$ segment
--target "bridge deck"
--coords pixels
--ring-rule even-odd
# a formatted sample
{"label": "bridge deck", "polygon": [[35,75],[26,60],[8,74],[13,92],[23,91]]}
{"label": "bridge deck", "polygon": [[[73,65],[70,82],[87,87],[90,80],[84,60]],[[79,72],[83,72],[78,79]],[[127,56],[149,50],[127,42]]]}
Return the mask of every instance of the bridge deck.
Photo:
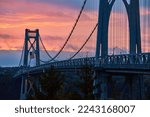
{"label": "bridge deck", "polygon": [[82,58],[78,59],[67,60],[55,62],[45,64],[33,67],[27,67],[19,71],[16,75],[16,76],[20,76],[21,74],[25,74],[29,72],[31,73],[37,71],[41,71],[45,69],[47,69],[53,66],[59,69],[79,69],[86,65],[88,65],[94,68],[105,69],[109,70],[111,69],[116,70],[120,71],[118,70],[134,71],[138,72],[142,71],[142,73],[145,72],[149,74],[150,74],[150,53],[145,53],[141,54],[137,54],[133,55],[129,54],[119,55],[111,55],[104,58],[102,58],[100,57],[97,61],[95,57]]}

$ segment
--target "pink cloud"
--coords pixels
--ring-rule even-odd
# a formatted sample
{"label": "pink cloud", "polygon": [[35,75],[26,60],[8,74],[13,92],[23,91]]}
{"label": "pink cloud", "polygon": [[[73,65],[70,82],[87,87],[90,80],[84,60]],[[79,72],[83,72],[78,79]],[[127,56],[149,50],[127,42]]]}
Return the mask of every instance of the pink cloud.
{"label": "pink cloud", "polygon": [[[0,13],[0,17],[2,17],[0,20],[0,32],[4,33],[5,32],[6,32],[13,35],[17,37],[16,40],[19,39],[23,42],[24,36],[24,32],[25,28],[36,29],[34,28],[39,28],[41,36],[44,37],[49,38],[46,36],[50,35],[54,37],[60,37],[63,39],[61,40],[52,40],[44,39],[45,43],[46,47],[47,45],[48,50],[59,50],[61,46],[65,41],[74,23],[79,12],[78,10],[74,10],[70,8],[65,8],[58,9],[58,6],[44,3],[28,4],[25,2],[18,1],[20,2],[13,2],[13,5],[11,5],[6,2],[1,2],[0,6],[1,5],[7,9],[8,9],[8,12]],[[80,41],[84,41],[92,27],[88,24],[93,24],[93,21],[96,22],[96,16],[92,17],[94,16],[92,15],[97,13],[93,12],[92,13],[94,14],[89,14],[87,11],[82,14],[79,25],[75,31],[75,33],[72,38],[76,40],[77,36]],[[8,49],[14,48],[16,46],[5,46],[4,48],[8,47]],[[20,47],[21,47],[23,43],[18,43]],[[84,33],[81,36],[81,32],[86,32]],[[12,12],[9,11],[11,8]],[[6,45],[5,43],[2,47]],[[74,43],[77,44],[77,42]]]}
{"label": "pink cloud", "polygon": [[[26,28],[32,29],[36,29],[36,28],[40,29],[40,34],[48,50],[54,50],[58,51],[61,47],[65,41],[76,19],[79,12],[79,10],[66,7],[65,6],[60,8],[60,6],[55,4],[48,4],[41,2],[42,3],[30,2],[31,3],[24,1],[26,0],[16,0],[10,3],[10,0],[1,0],[0,3],[0,33],[2,34],[6,34],[4,33],[10,34],[14,37],[17,44],[12,44],[8,45],[7,43],[12,42],[12,39],[10,38],[6,40],[4,38],[0,40],[0,49],[18,49],[22,47],[24,39],[24,32]],[[109,32],[109,47],[112,48],[117,46],[120,48],[128,49],[127,45],[129,45],[129,37],[127,16],[126,14],[122,14],[118,12],[112,12],[114,20],[112,22],[112,14],[111,17]],[[71,45],[69,49],[67,47],[63,50],[68,51],[75,51],[71,47],[80,48],[96,23],[97,21],[98,16],[98,12],[96,11],[84,11],[81,18],[79,23],[71,39],[68,44]],[[83,51],[93,51],[93,48],[95,48],[96,38],[97,36],[96,31],[93,36],[91,41],[88,43]],[[145,11],[145,9],[141,9],[141,15],[145,15],[149,14],[149,11]],[[113,37],[114,41],[110,39],[112,39]],[[1,10],[1,9],[5,9],[6,10]],[[142,37],[143,39],[143,35],[142,33]],[[55,38],[58,37],[58,39]]]}

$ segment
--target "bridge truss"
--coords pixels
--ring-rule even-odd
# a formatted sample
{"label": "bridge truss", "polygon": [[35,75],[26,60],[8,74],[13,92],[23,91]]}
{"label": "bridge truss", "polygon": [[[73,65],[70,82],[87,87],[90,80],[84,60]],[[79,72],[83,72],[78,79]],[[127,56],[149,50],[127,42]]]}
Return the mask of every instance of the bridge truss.
{"label": "bridge truss", "polygon": [[[87,38],[80,48],[68,59],[61,61],[56,60],[56,59],[63,51],[64,47],[65,47],[72,36],[77,25],[80,20],[80,18],[82,15],[87,2],[87,0],[85,0],[82,6],[78,16],[66,40],[58,52],[54,57],[51,56],[45,46],[39,33],[38,32],[36,38],[35,36],[35,41],[32,43],[29,41],[31,46],[28,49],[26,41],[25,44],[23,48],[24,50],[24,62],[23,69],[18,72],[15,76],[16,77],[30,73],[30,74],[40,72],[53,66],[59,69],[71,69],[69,68],[76,69],[81,68],[81,66],[88,65],[92,67],[95,71],[97,77],[95,79],[95,84],[99,84],[100,86],[100,82],[97,82],[97,79],[102,79],[100,88],[103,89],[100,99],[106,99],[107,97],[106,90],[107,86],[107,82],[103,79],[106,78],[107,80],[107,75],[102,76],[99,74],[107,74],[107,71],[116,72],[120,72],[120,70],[122,74],[131,72],[135,74],[137,73],[144,74],[150,74],[150,53],[148,52],[146,53],[142,52],[141,42],[142,36],[141,37],[140,18],[140,8],[139,1],[137,0],[132,0],[129,2],[126,0],[122,0],[125,6],[128,18],[129,32],[129,54],[123,54],[121,53],[117,55],[114,54],[110,55],[108,53],[109,50],[108,39],[110,15],[112,14],[113,5],[115,4],[116,0],[104,0],[106,1],[100,0],[98,21],[91,32],[88,36]],[[91,37],[97,28],[98,26],[97,34],[96,53],[95,57],[87,57],[83,58],[75,59],[74,58],[84,47],[91,38]],[[36,57],[37,63],[36,61],[36,66],[32,67],[29,67],[27,63],[27,59],[28,57],[27,52],[32,48],[35,52]],[[41,60],[39,50],[39,41],[40,41],[44,49],[44,50],[49,58],[49,61],[45,61]],[[28,35],[27,34],[25,39],[29,40],[29,39]],[[37,42],[35,46],[37,47],[35,49],[34,46],[33,46],[35,42]],[[44,63],[45,64],[40,64],[40,62]],[[104,71],[105,73],[101,72]],[[32,32],[34,31],[29,31]]]}

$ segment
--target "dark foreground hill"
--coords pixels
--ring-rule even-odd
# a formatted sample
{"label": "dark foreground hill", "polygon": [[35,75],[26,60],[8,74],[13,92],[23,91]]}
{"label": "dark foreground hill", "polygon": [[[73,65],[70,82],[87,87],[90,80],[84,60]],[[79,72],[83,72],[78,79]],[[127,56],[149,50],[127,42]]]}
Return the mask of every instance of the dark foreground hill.
{"label": "dark foreground hill", "polygon": [[14,73],[19,69],[16,67],[10,68],[6,67],[8,68],[0,68],[0,100],[5,100],[3,99],[8,100],[14,100],[19,99],[20,93],[19,95],[20,91],[21,79],[16,79],[11,77],[15,74]]}

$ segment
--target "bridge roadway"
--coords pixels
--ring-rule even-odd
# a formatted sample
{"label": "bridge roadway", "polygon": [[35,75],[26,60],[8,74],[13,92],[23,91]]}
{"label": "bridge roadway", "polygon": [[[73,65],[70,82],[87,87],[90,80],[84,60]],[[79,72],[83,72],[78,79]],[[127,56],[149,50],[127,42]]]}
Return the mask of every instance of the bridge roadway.
{"label": "bridge roadway", "polygon": [[14,77],[18,77],[24,74],[29,74],[27,73],[33,74],[40,73],[38,72],[43,72],[44,70],[49,68],[53,66],[58,69],[63,71],[68,70],[66,71],[71,70],[80,69],[84,66],[86,65],[90,65],[92,68],[101,70],[105,70],[105,72],[118,73],[128,73],[143,74],[150,75],[150,53],[143,53],[139,54],[133,54],[135,55],[128,54],[114,55],[110,55],[106,57],[102,58],[100,57],[97,61],[95,57],[80,58],[78,59],[66,60],[54,62],[49,63],[40,65],[39,66],[31,67],[24,67],[16,73]]}

